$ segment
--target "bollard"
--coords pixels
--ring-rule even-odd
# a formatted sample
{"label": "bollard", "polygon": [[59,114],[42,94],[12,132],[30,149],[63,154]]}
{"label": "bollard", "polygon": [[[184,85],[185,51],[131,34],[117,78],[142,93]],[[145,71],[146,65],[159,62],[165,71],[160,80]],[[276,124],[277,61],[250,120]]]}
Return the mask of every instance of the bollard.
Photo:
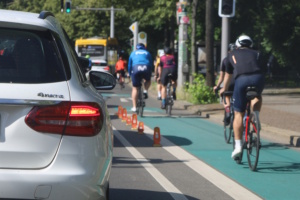
{"label": "bollard", "polygon": [[126,108],[123,108],[122,115],[122,122],[126,122],[127,118],[127,112]]}
{"label": "bollard", "polygon": [[126,125],[131,125],[132,121],[130,116],[127,116],[126,123]]}
{"label": "bollard", "polygon": [[122,119],[122,114],[123,110],[122,106],[119,106],[118,109],[118,118],[121,119]]}
{"label": "bollard", "polygon": [[160,143],[161,138],[160,131],[159,127],[155,127],[154,130],[153,140],[154,142],[153,146],[156,147],[161,147],[162,145]]}
{"label": "bollard", "polygon": [[132,116],[132,125],[131,129],[134,130],[138,129],[137,128],[137,115],[135,112]]}
{"label": "bollard", "polygon": [[138,132],[139,134],[143,134],[144,132],[144,123],[143,122],[139,122],[138,128]]}

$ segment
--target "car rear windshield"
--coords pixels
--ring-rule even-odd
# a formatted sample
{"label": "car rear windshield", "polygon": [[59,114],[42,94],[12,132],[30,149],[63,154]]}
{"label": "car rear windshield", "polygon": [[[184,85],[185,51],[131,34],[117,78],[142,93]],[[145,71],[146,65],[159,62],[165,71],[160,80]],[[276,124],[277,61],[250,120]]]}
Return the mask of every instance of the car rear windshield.
{"label": "car rear windshield", "polygon": [[0,28],[0,83],[47,83],[58,82],[66,80],[64,69],[57,48],[50,31],[35,31]]}

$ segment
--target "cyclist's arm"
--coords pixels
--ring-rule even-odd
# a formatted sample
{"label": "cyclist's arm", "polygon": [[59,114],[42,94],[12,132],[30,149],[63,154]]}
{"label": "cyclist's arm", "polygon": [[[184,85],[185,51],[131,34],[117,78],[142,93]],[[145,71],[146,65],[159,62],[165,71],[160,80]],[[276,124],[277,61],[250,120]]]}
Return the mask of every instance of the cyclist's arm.
{"label": "cyclist's arm", "polygon": [[128,62],[128,73],[130,77],[131,75],[131,73],[132,69],[131,71],[132,63],[132,58],[130,55]]}

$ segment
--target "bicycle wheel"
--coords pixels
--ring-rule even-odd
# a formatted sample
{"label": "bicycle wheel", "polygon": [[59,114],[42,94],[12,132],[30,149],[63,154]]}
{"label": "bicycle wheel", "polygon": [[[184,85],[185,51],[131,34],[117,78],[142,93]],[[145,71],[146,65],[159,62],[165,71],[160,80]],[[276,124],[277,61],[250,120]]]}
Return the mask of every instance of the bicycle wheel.
{"label": "bicycle wheel", "polygon": [[[226,143],[230,143],[231,137],[233,131],[232,122],[232,115],[230,119],[230,124],[228,125],[226,125],[225,120],[225,118],[224,119],[224,135],[225,141]],[[224,113],[224,118],[226,113],[226,112],[225,110]]]}
{"label": "bicycle wheel", "polygon": [[259,122],[256,113],[252,112],[250,115],[248,130],[248,134],[247,151],[248,164],[251,170],[254,171],[255,171],[258,163],[260,146],[260,137]]}
{"label": "bicycle wheel", "polygon": [[139,112],[138,113],[140,117],[143,117],[143,112],[145,104],[144,101],[143,96],[142,89],[140,86],[139,92],[139,96],[138,94],[139,98]]}
{"label": "bicycle wheel", "polygon": [[171,112],[172,108],[171,98],[169,97],[167,97],[166,103],[167,101],[166,108],[166,112],[168,116],[171,116]]}

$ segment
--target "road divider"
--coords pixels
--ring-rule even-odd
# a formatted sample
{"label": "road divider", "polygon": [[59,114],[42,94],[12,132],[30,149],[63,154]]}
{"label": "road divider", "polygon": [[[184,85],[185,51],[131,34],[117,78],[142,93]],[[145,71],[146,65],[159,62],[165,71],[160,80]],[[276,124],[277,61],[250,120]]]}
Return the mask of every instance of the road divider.
{"label": "road divider", "polygon": [[137,128],[137,115],[135,112],[132,116],[132,125],[131,129],[133,130],[137,130],[138,126]]}
{"label": "road divider", "polygon": [[138,127],[138,132],[139,134],[143,134],[144,132],[144,123],[140,121]]}
{"label": "road divider", "polygon": [[123,108],[122,113],[122,122],[126,122],[127,118],[127,112],[126,108]]}
{"label": "road divider", "polygon": [[127,126],[132,124],[132,118],[129,116],[127,116],[126,123]]}

